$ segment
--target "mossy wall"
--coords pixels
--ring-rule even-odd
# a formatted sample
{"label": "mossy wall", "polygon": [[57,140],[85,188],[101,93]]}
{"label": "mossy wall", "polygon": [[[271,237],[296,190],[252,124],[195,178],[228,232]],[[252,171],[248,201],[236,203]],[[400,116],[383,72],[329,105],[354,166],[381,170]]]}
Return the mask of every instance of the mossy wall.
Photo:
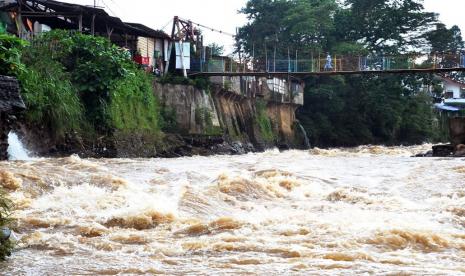
{"label": "mossy wall", "polygon": [[242,96],[218,86],[212,86],[208,93],[191,85],[167,84],[155,83],[155,93],[160,100],[161,108],[175,123],[170,125],[176,125],[176,129],[167,129],[166,132],[175,132],[187,135],[223,136],[226,141],[232,142],[251,143],[258,150],[287,143],[290,147],[299,146],[294,138],[295,112],[296,107],[291,104],[274,103],[263,99]]}

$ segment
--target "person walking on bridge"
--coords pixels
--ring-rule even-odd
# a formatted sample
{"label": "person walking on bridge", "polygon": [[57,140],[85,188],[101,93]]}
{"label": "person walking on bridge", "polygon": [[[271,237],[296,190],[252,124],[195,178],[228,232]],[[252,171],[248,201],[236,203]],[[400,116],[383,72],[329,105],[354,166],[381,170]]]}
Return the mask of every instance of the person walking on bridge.
{"label": "person walking on bridge", "polygon": [[325,71],[331,71],[333,69],[332,64],[332,59],[330,54],[329,52],[327,53],[326,62],[324,68]]}

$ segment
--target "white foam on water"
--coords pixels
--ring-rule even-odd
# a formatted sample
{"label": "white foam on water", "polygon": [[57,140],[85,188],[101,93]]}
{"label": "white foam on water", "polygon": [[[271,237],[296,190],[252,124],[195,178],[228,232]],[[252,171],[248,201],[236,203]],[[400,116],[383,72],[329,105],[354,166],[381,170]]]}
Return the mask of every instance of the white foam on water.
{"label": "white foam on water", "polygon": [[8,154],[9,160],[31,160],[30,154],[29,153],[20,140],[17,134],[13,132],[10,132],[8,136],[8,143],[9,145],[8,150]]}

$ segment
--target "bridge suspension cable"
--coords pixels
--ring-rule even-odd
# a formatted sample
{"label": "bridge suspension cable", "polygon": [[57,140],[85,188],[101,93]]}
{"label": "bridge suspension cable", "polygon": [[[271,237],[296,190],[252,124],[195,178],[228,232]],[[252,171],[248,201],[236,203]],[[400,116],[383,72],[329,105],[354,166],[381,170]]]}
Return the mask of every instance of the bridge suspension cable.
{"label": "bridge suspension cable", "polygon": [[211,31],[214,32],[216,32],[224,35],[233,37],[233,39],[236,35],[228,32],[213,28],[199,23],[193,22],[193,21],[188,19],[184,19],[180,18],[181,19],[190,22],[194,25]]}

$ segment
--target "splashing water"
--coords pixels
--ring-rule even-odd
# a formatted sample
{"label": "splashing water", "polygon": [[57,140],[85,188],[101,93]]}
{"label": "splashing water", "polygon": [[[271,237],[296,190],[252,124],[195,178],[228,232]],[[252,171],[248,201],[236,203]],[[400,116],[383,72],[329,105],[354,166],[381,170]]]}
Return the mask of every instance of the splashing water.
{"label": "splashing water", "polygon": [[17,134],[11,131],[8,135],[8,145],[9,143],[8,152],[9,160],[29,160],[31,159],[28,152],[20,140]]}
{"label": "splashing water", "polygon": [[7,188],[16,208],[14,214],[18,221],[19,242],[17,250],[7,263],[0,264],[0,271],[6,275],[149,275],[153,274],[176,275],[265,275],[465,275],[465,188],[463,159],[441,158],[410,158],[414,154],[426,151],[431,145],[416,147],[378,147],[370,146],[348,149],[279,152],[275,150],[257,154],[169,159],[81,159],[76,156],[57,159],[43,159],[24,162],[0,162],[0,184]]}
{"label": "splashing water", "polygon": [[307,133],[305,129],[299,121],[298,124],[304,138],[304,141],[305,149],[309,149],[311,146]]}

